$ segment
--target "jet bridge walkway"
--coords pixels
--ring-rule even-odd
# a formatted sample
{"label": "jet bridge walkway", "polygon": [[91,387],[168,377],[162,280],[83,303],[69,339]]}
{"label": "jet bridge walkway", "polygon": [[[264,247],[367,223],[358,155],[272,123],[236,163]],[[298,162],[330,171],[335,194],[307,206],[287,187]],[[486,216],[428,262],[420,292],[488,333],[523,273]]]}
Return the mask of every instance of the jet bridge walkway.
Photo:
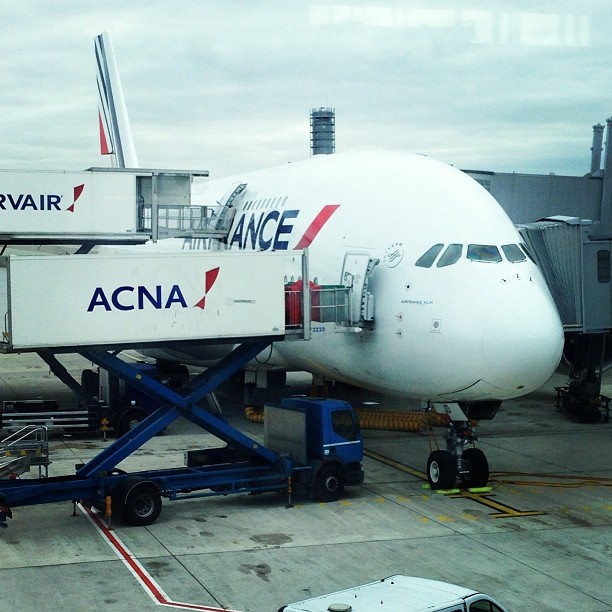
{"label": "jet bridge walkway", "polygon": [[564,357],[570,367],[568,387],[557,387],[557,408],[581,421],[609,421],[609,408],[610,398],[601,395],[601,377],[604,370],[612,361],[612,227],[575,217],[553,216],[537,222],[519,225],[519,230],[541,268],[555,302],[565,330]]}

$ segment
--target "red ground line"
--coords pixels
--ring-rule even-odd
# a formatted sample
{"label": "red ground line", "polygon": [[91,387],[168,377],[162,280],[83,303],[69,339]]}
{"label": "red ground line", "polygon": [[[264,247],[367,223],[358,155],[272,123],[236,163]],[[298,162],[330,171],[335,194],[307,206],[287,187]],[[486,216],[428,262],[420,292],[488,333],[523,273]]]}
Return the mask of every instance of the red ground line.
{"label": "red ground line", "polygon": [[119,557],[137,579],[149,596],[157,605],[204,612],[239,612],[231,609],[172,601],[157,583],[123,543],[99,517],[95,511],[79,503],[79,509],[92,523],[118,557]]}

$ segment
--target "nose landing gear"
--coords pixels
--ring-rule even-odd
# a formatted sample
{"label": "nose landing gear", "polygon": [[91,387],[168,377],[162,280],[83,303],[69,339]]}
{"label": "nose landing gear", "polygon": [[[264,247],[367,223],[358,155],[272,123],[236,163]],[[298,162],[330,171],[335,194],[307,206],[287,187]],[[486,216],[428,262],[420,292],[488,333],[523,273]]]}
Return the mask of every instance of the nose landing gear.
{"label": "nose landing gear", "polygon": [[[480,449],[473,447],[474,442],[478,440],[474,427],[458,403],[435,404],[436,411],[440,414],[447,415],[448,421],[448,430],[446,436],[446,450],[437,449],[430,453],[427,464],[427,478],[432,490],[454,489],[458,478],[464,488],[478,488],[486,486],[489,476],[489,466],[486,456]],[[499,404],[494,407],[494,412],[498,410]]]}

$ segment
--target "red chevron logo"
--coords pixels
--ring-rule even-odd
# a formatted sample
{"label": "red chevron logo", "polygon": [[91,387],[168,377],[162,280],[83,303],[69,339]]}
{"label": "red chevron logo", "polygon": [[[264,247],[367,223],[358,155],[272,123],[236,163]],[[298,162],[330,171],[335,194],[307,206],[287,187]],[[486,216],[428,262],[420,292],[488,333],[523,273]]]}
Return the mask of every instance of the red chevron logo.
{"label": "red chevron logo", "polygon": [[194,306],[203,309],[205,308],[206,298],[208,293],[214,284],[218,276],[221,267],[218,267],[207,271],[205,275],[205,291],[203,296]]}
{"label": "red chevron logo", "polygon": [[81,184],[74,187],[73,194],[73,202],[66,210],[70,212],[74,212],[75,204],[83,192],[85,184]]}

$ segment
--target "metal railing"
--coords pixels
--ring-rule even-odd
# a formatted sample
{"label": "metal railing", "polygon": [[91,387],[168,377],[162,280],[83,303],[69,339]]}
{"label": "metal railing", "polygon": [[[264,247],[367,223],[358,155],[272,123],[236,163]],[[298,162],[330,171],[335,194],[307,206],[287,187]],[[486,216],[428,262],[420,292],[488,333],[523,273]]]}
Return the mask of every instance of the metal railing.
{"label": "metal railing", "polygon": [[186,232],[211,232],[215,230],[215,224],[220,207],[173,205],[157,205],[157,228],[153,216],[153,206],[142,203],[139,207],[138,224],[138,231],[151,233],[155,230],[163,234],[168,234]]}
{"label": "metal railing", "polygon": [[[331,287],[310,288],[311,316],[311,322],[330,323],[335,323],[339,325],[348,325],[350,321],[349,317],[350,309],[350,288],[342,286],[329,286]],[[302,298],[302,289],[291,286],[287,286],[285,290],[286,329],[298,329],[302,327],[303,323]]]}
{"label": "metal railing", "polygon": [[35,465],[39,467],[39,476],[42,476],[41,467],[45,466],[45,476],[48,476],[49,455],[48,434],[47,427],[39,425],[26,425],[0,442],[0,454],[8,463],[13,461],[17,458],[25,457],[25,465],[21,472],[28,471],[30,466]]}

